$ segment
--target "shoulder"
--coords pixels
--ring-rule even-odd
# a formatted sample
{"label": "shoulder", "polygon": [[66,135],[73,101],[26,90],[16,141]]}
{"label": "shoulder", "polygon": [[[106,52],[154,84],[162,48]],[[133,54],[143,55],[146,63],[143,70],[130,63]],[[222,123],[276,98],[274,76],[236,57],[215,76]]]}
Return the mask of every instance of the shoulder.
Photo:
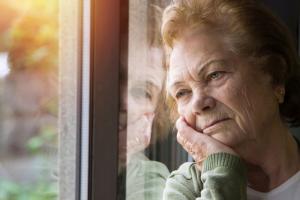
{"label": "shoulder", "polygon": [[127,167],[127,174],[134,177],[142,176],[145,177],[145,176],[152,177],[160,177],[164,179],[166,179],[169,175],[170,174],[168,169],[167,168],[163,163],[155,161],[149,160],[145,155],[141,154],[135,154],[133,158],[129,163]]}
{"label": "shoulder", "polygon": [[141,171],[147,176],[151,176],[156,174],[156,176],[159,176],[164,179],[168,179],[167,178],[170,174],[168,169],[167,168],[163,163],[155,161],[148,160],[146,161],[141,161],[140,166],[141,164]]}
{"label": "shoulder", "polygon": [[126,186],[126,199],[134,200],[135,199],[156,200],[162,198],[163,190],[164,189],[166,180],[170,173],[166,166],[162,163],[150,160],[142,156],[138,159],[134,159],[127,167]]}

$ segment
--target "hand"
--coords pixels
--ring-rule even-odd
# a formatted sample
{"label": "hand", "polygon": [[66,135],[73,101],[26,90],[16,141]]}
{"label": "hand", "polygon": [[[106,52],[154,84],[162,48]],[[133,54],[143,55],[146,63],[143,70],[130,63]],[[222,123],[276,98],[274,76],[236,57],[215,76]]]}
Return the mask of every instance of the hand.
{"label": "hand", "polygon": [[133,122],[128,124],[126,130],[119,133],[119,153],[120,165],[124,165],[126,163],[123,161],[127,160],[127,164],[129,162],[131,157],[133,154],[143,150],[150,144],[152,128],[153,118],[154,120],[154,114],[152,113],[148,113],[143,115],[139,118]]}
{"label": "hand", "polygon": [[178,131],[177,134],[177,140],[182,146],[193,158],[197,164],[197,168],[201,170],[203,161],[210,155],[215,153],[224,152],[235,155],[237,155],[231,148],[223,144],[217,140],[211,137],[197,131],[190,127],[185,121],[183,117],[181,117],[177,120],[176,125],[176,127]]}
{"label": "hand", "polygon": [[154,114],[144,114],[141,118],[131,124],[128,125],[127,130],[127,154],[130,155],[143,150],[150,144],[152,128],[153,118],[154,120]]}

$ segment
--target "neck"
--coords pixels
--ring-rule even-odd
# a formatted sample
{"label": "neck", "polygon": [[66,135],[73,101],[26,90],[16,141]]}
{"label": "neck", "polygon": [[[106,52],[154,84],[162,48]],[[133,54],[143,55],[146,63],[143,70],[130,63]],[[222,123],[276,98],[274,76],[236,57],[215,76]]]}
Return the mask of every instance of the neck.
{"label": "neck", "polygon": [[254,140],[240,148],[236,150],[239,154],[245,161],[247,165],[248,175],[248,186],[258,191],[264,192],[268,192],[277,187],[283,183],[296,173],[298,172],[300,164],[299,157],[299,153],[298,149],[297,144],[287,127],[285,127],[282,123],[281,127],[277,127],[272,130],[269,129],[268,132],[273,134],[267,134],[266,138],[260,141]]}

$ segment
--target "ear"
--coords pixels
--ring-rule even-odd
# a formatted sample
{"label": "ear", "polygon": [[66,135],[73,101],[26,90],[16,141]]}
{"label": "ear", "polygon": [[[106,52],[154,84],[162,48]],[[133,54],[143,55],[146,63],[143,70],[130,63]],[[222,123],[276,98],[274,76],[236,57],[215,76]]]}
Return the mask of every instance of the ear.
{"label": "ear", "polygon": [[285,92],[285,86],[283,85],[277,85],[279,86],[275,86],[274,91],[275,96],[279,104],[283,103],[284,102]]}

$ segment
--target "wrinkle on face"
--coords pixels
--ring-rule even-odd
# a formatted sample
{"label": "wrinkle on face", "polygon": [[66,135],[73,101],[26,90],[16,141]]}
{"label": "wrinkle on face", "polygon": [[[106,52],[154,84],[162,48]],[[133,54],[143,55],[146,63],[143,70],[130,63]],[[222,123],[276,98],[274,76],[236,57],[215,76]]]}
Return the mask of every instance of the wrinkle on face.
{"label": "wrinkle on face", "polygon": [[[167,85],[168,91],[173,96],[178,87],[185,87],[191,90],[191,94],[176,100],[179,114],[184,118],[190,126],[199,131],[209,135],[230,146],[239,143],[254,139],[259,139],[264,133],[265,129],[264,125],[271,125],[276,113],[277,105],[274,101],[274,92],[271,85],[270,76],[261,71],[258,66],[251,65],[246,58],[235,55],[225,46],[221,36],[217,34],[208,34],[204,32],[195,35],[191,34],[183,35],[181,39],[175,44],[170,59],[170,67]],[[196,98],[207,98],[214,101],[213,106],[198,113],[193,112],[193,103],[201,100]],[[205,76],[211,72],[217,71],[220,69],[225,70],[224,79],[214,79],[210,82],[206,82]],[[229,117],[231,119],[215,125],[216,128],[207,129],[213,132],[201,130],[205,127],[220,119]],[[211,60],[220,60],[220,67],[216,66],[204,68]]]}
{"label": "wrinkle on face", "polygon": [[[253,130],[254,127],[255,127],[254,124],[254,120],[252,115],[251,114],[254,110],[254,106],[252,102],[251,103],[247,94],[247,91],[244,89],[242,89],[241,92],[241,97],[242,101],[244,101],[246,105],[243,110],[247,119],[247,123],[249,123],[249,127],[251,128],[253,129],[252,130],[247,130],[253,132],[254,134],[255,130]],[[243,134],[247,132],[248,131],[243,128],[246,126],[241,126]]]}

